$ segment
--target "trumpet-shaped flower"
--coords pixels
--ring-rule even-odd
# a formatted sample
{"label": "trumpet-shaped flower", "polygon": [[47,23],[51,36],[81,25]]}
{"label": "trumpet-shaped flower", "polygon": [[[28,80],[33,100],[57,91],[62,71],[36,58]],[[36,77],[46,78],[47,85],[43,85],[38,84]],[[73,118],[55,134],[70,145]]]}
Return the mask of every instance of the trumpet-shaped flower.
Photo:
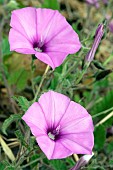
{"label": "trumpet-shaped flower", "polygon": [[45,9],[38,8],[38,9],[31,7],[15,10],[12,12],[10,25],[12,28],[10,29],[9,36],[10,50],[25,54],[33,54],[40,60],[49,65],[53,68],[57,67],[62,64],[64,60],[68,54],[72,54],[78,52],[81,47],[81,42],[80,44],[79,38],[77,34],[68,23],[66,20],[57,10]]}
{"label": "trumpet-shaped flower", "polygon": [[49,92],[42,94],[38,102],[33,103],[22,118],[30,128],[32,133],[36,138],[37,142],[39,146],[48,158],[49,159],[57,159],[64,158],[73,154],[73,153],[80,154],[91,154],[94,143],[93,132],[93,124],[91,116],[88,113],[85,108],[81,106],[81,105],[72,101],[67,97],[66,96],[59,93],[53,91],[49,91]]}

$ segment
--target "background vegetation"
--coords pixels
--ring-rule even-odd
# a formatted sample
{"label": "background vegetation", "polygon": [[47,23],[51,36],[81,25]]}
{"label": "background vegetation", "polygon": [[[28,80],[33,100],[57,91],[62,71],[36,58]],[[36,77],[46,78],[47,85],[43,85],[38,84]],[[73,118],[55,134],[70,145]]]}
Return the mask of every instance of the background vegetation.
{"label": "background vegetation", "polygon": [[[82,46],[81,50],[75,55],[69,55],[62,65],[54,70],[54,71],[50,69],[42,85],[39,96],[45,91],[52,89],[68,96],[73,100],[84,106],[92,116],[94,122],[95,128],[94,134],[95,138],[94,155],[87,167],[82,167],[82,169],[95,170],[108,170],[113,169],[113,101],[113,33],[109,31],[109,24],[113,16],[113,0],[108,0],[108,4],[104,4],[101,0],[99,2],[100,6],[98,9],[93,5],[88,5],[84,0],[44,0],[0,0],[0,128],[0,170],[16,170],[14,169],[22,170],[68,170],[76,164],[75,158],[71,157],[61,160],[48,160],[39,148],[33,136],[29,137],[28,128],[21,119],[22,114],[27,110],[31,103],[37,88],[44,72],[46,65],[39,60],[35,60],[32,56],[28,55],[19,54],[15,52],[10,52],[9,48],[8,37],[10,26],[10,18],[12,10],[29,6],[56,9],[60,11],[62,15],[64,15],[73,28],[79,35]],[[101,23],[105,23],[104,36],[93,60],[85,73],[83,67],[84,59],[91,47],[97,27]],[[104,119],[104,122],[100,121]]]}

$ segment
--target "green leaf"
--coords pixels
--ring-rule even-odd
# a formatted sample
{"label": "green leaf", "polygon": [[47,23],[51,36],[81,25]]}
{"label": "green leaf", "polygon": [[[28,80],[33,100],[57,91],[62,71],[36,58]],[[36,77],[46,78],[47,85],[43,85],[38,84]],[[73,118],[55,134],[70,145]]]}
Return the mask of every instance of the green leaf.
{"label": "green leaf", "polygon": [[34,84],[40,83],[41,79],[41,76],[38,76],[33,79]]}
{"label": "green leaf", "polygon": [[5,167],[1,162],[0,164],[0,170],[4,170],[5,168]]}
{"label": "green leaf", "polygon": [[28,101],[25,97],[21,96],[18,97],[14,96],[13,95],[13,99],[18,102],[18,105],[22,108],[20,109],[24,111],[24,112],[28,110],[28,109],[32,103],[33,102]]}
{"label": "green leaf", "polygon": [[49,8],[55,10],[59,10],[59,5],[58,0],[45,0],[43,4],[42,3],[42,8]]}
{"label": "green leaf", "polygon": [[2,128],[2,132],[7,135],[7,132],[6,131],[8,127],[9,127],[12,122],[20,120],[22,115],[18,114],[13,114],[15,115],[12,115],[7,119],[3,122]]}
{"label": "green leaf", "polygon": [[51,159],[50,164],[53,166],[54,170],[67,170],[67,167],[64,161],[62,160],[52,160]]}
{"label": "green leaf", "polygon": [[18,2],[17,4],[16,0],[10,0],[8,4],[5,6],[10,10],[17,9],[18,7]]}
{"label": "green leaf", "polygon": [[106,146],[106,150],[107,154],[110,154],[113,150],[113,141],[111,142]]}
{"label": "green leaf", "polygon": [[113,167],[113,159],[110,159],[109,162],[110,167]]}
{"label": "green leaf", "polygon": [[8,38],[7,37],[3,39],[2,44],[2,50],[3,56],[11,54],[9,45]]}
{"label": "green leaf", "polygon": [[27,83],[27,81],[29,74],[24,68],[22,68],[14,72],[10,75],[8,79],[8,83],[11,85],[15,85],[18,91],[20,91],[24,89]]}
{"label": "green leaf", "polygon": [[4,0],[0,0],[0,4],[3,4],[4,2]]}
{"label": "green leaf", "polygon": [[56,90],[55,89],[59,81],[60,75],[59,73],[55,72],[54,73],[54,77],[51,81],[50,89],[51,88],[52,90]]}
{"label": "green leaf", "polygon": [[100,151],[104,146],[106,138],[106,131],[104,127],[105,126],[99,125],[101,126],[96,127],[94,133],[94,139],[95,143],[94,141],[95,145],[95,149],[96,151]]}
{"label": "green leaf", "polygon": [[[30,162],[37,160],[39,158],[40,158],[39,154],[34,154],[36,155],[32,155],[30,159]],[[39,162],[37,161],[35,162],[30,165],[31,169],[32,169],[36,166],[37,166]]]}
{"label": "green leaf", "polygon": [[22,134],[20,130],[17,130],[16,132],[15,130],[15,134],[18,139],[19,139],[23,146],[24,145],[26,148],[26,143],[24,139],[24,135]]}

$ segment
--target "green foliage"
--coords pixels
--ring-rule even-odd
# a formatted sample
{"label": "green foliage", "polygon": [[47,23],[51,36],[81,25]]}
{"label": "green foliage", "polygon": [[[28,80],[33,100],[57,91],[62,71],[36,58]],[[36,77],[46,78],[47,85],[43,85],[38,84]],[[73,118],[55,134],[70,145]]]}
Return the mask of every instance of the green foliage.
{"label": "green foliage", "polygon": [[9,44],[8,39],[9,38],[5,37],[2,42],[2,52],[3,56],[11,54]]}
{"label": "green foliage", "polygon": [[105,143],[106,137],[106,131],[104,127],[105,126],[99,125],[101,126],[96,127],[94,132],[94,136],[95,150],[97,151],[101,151],[99,150],[103,149]]}
{"label": "green foliage", "polygon": [[41,79],[41,76],[38,76],[33,79],[34,84],[40,83]]}
{"label": "green foliage", "polygon": [[[95,107],[92,108],[92,113],[93,115],[101,112],[109,109],[113,107],[113,101],[112,103],[113,99],[113,90],[109,92],[103,97],[102,98],[100,101],[101,102],[95,103],[97,104],[93,106]],[[111,126],[113,121],[113,117],[111,117],[111,118],[107,120],[107,121],[103,124],[107,127]],[[104,114],[98,117],[101,119],[106,116],[109,112],[108,113],[104,115]],[[100,96],[99,97],[100,99]]]}
{"label": "green foliage", "polygon": [[23,90],[26,86],[28,77],[29,77],[29,75],[28,71],[27,71],[23,68],[20,69],[14,72],[12,72],[8,79],[8,83],[11,85],[15,85],[17,90],[19,91]]}
{"label": "green foliage", "polygon": [[28,109],[32,103],[33,102],[28,101],[25,97],[21,96],[15,97],[17,96],[13,96],[13,99],[18,102],[18,104],[21,108],[22,112],[23,110],[24,112],[28,110]]}
{"label": "green foliage", "polygon": [[66,165],[64,161],[62,160],[52,160],[51,159],[50,164],[53,166],[54,170],[68,170]]}
{"label": "green foliage", "polygon": [[17,9],[19,4],[17,4],[19,3],[15,1],[17,0],[10,0],[8,4],[7,3],[7,8],[11,10]]}
{"label": "green foliage", "polygon": [[0,0],[0,4],[3,4],[4,0]]}
{"label": "green foliage", "polygon": [[5,168],[6,167],[2,164],[4,163],[0,163],[0,170],[4,170]]}
{"label": "green foliage", "polygon": [[108,154],[112,153],[110,152],[113,151],[113,141],[111,141],[106,147],[106,153]]}
{"label": "green foliage", "polygon": [[26,143],[24,139],[24,136],[20,130],[16,130],[15,133],[15,134],[21,143],[22,145],[26,147]]}
{"label": "green foliage", "polygon": [[42,5],[43,8],[49,8],[55,10],[59,10],[59,5],[58,0],[48,0],[44,1],[44,3]]}
{"label": "green foliage", "polygon": [[99,71],[96,75],[95,73],[95,77],[96,81],[99,81],[107,76],[111,73],[112,73],[112,70],[108,69],[107,70]]}
{"label": "green foliage", "polygon": [[33,162],[30,167],[32,168],[30,169],[32,169],[37,166],[38,162],[37,160],[35,163],[35,159],[36,161],[39,157],[39,155],[37,154],[35,154],[31,156],[30,161],[31,163],[33,160],[34,164]]}
{"label": "green foliage", "polygon": [[113,159],[110,159],[109,162],[110,167],[113,168]]}
{"label": "green foliage", "polygon": [[13,115],[12,115],[3,122],[2,128],[2,132],[6,135],[7,135],[7,132],[6,131],[8,127],[9,127],[11,123],[15,121],[19,121],[21,119],[21,115],[19,114],[15,114]]}
{"label": "green foliage", "polygon": [[51,82],[51,84],[50,88],[54,90],[55,90],[59,79],[60,74],[56,72],[54,72],[54,76]]}

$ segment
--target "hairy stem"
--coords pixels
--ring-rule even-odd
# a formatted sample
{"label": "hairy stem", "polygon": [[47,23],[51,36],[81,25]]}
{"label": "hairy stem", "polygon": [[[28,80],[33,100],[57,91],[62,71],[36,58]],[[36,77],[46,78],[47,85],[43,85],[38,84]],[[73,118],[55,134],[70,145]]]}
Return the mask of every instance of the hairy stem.
{"label": "hairy stem", "polygon": [[48,71],[50,67],[49,66],[48,64],[43,75],[40,83],[36,92],[33,102],[35,102],[39,93],[43,83],[46,77]]}

